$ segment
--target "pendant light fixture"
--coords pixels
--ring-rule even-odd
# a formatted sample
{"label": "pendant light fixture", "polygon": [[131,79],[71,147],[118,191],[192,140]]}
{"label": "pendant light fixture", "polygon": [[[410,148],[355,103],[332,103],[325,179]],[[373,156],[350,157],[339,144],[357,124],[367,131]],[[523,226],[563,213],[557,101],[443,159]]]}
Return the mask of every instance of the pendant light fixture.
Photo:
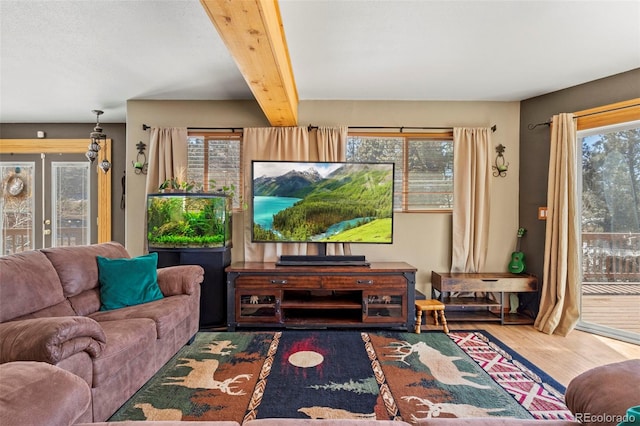
{"label": "pendant light fixture", "polygon": [[[100,125],[99,118],[104,112],[100,110],[92,110],[93,113],[96,114],[96,125],[93,130],[90,134],[91,141],[88,147],[88,150],[85,155],[93,163],[98,157],[98,153],[101,148],[103,142],[106,150],[107,140],[106,134],[103,133]],[[106,157],[99,163],[99,168],[105,173],[107,173],[111,167],[111,164]]]}

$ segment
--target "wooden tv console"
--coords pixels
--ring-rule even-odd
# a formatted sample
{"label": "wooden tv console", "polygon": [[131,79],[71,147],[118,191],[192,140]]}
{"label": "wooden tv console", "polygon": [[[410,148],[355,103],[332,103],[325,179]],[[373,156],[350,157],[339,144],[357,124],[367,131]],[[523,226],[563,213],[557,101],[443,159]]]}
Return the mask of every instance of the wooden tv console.
{"label": "wooden tv console", "polygon": [[278,266],[274,263],[242,262],[227,266],[227,324],[229,332],[239,327],[385,327],[412,330],[414,325],[415,279],[416,268],[404,262],[373,262],[368,266]]}

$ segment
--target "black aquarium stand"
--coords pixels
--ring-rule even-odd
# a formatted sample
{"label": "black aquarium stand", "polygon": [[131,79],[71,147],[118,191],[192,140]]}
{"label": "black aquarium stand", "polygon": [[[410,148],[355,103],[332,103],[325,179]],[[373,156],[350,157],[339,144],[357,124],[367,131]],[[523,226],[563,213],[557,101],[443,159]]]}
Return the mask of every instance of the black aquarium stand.
{"label": "black aquarium stand", "polygon": [[225,268],[231,264],[231,248],[187,248],[163,249],[153,248],[149,249],[150,253],[158,253],[158,268],[180,265],[201,265],[204,269],[204,280],[201,286],[200,313],[200,328],[226,326],[227,311],[226,306],[226,277]]}

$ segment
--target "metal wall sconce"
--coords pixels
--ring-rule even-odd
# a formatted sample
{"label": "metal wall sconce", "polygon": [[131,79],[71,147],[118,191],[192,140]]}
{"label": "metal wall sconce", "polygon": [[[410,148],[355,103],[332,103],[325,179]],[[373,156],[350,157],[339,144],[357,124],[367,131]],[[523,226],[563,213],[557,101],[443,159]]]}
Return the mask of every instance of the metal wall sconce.
{"label": "metal wall sconce", "polygon": [[148,167],[148,163],[147,161],[145,152],[146,146],[141,140],[136,146],[138,153],[135,162],[131,161],[134,168],[134,172],[137,174],[147,174]]}
{"label": "metal wall sconce", "polygon": [[[104,143],[105,149],[107,144],[107,138],[106,134],[102,133],[102,128],[100,127],[99,116],[103,114],[103,111],[99,110],[92,110],[93,113],[96,114],[96,125],[93,130],[90,134],[91,141],[88,147],[88,150],[85,155],[93,163],[98,157],[98,153],[101,148],[101,144]],[[111,163],[106,158],[101,161],[99,168],[105,173],[107,173],[111,167]]]}
{"label": "metal wall sconce", "polygon": [[495,161],[495,165],[492,166],[493,171],[493,176],[498,177],[505,177],[508,170],[509,163],[506,163],[503,154],[506,149],[501,143],[496,148],[497,155]]}

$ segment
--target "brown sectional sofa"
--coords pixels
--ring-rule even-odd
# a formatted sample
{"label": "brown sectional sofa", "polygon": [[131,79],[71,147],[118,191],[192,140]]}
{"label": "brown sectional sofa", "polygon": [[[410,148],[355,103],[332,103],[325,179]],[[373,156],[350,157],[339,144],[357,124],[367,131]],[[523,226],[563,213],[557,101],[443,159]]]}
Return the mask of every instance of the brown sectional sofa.
{"label": "brown sectional sofa", "polygon": [[112,242],[87,246],[49,248],[0,257],[0,364],[10,363],[24,370],[28,365],[16,365],[12,361],[37,361],[51,364],[73,373],[84,381],[92,391],[89,404],[75,421],[94,422],[105,421],[194,336],[198,329],[200,301],[200,286],[204,272],[200,266],[190,265],[168,267],[157,270],[157,279],[163,298],[152,302],[106,311],[100,311],[101,304],[96,256],[111,258],[129,258],[128,252],[120,243]]}

